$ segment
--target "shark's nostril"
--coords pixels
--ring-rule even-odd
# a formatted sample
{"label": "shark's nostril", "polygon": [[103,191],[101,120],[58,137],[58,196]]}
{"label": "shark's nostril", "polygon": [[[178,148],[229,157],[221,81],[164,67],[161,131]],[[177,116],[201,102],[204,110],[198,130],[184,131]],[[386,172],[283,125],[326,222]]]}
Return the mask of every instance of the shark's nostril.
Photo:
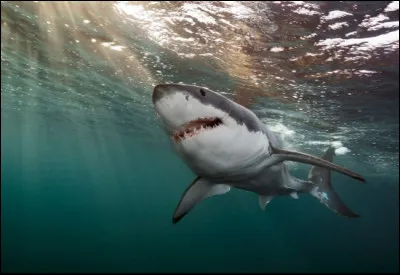
{"label": "shark's nostril", "polygon": [[153,104],[155,104],[158,100],[162,98],[166,85],[164,84],[159,84],[155,86],[153,90],[152,97]]}
{"label": "shark's nostril", "polygon": [[152,101],[154,105],[159,99],[161,97],[160,94],[159,90],[154,89],[152,96]]}

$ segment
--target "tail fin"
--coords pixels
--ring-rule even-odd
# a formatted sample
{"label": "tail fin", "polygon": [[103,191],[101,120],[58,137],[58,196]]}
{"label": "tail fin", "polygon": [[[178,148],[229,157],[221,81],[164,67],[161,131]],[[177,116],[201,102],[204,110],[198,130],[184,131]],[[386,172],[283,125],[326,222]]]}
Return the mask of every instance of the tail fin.
{"label": "tail fin", "polygon": [[[316,166],[313,166],[309,173],[308,180],[312,182],[315,186],[310,190],[310,194],[318,199],[321,203],[325,205],[336,213],[349,218],[354,218],[359,217],[359,215],[350,210],[344,203],[340,198],[338,194],[333,190],[331,183],[331,170],[329,169]],[[335,150],[333,147],[329,147],[322,158],[325,160],[332,162],[333,157],[335,154]]]}

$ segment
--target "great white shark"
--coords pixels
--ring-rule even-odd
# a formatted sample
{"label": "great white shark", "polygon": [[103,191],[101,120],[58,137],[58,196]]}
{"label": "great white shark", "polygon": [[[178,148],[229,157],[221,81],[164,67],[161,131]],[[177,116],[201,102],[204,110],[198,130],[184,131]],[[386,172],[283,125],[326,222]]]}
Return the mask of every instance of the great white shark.
{"label": "great white shark", "polygon": [[[175,149],[179,155],[197,176],[184,192],[173,215],[173,223],[177,223],[198,204],[206,198],[227,193],[233,188],[249,191],[257,194],[261,209],[265,210],[266,206],[274,197],[288,195],[296,199],[299,194],[306,193],[310,194],[336,213],[348,217],[356,217],[360,216],[348,208],[333,189],[330,180],[331,169],[360,181],[366,182],[362,176],[332,162],[334,151],[332,147],[327,150],[322,158],[299,152],[285,150],[279,135],[270,130],[252,111],[220,94],[205,87],[179,84],[159,84],[154,87],[152,97],[155,110]],[[285,161],[293,161],[312,165],[307,181],[292,176],[289,172]]]}

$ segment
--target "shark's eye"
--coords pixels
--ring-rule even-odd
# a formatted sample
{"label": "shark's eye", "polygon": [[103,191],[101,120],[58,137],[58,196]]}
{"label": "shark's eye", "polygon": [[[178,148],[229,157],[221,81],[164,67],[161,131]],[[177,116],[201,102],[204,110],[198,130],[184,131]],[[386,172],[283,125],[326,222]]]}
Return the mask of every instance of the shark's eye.
{"label": "shark's eye", "polygon": [[206,94],[204,90],[202,89],[200,89],[200,92],[202,96],[205,96]]}

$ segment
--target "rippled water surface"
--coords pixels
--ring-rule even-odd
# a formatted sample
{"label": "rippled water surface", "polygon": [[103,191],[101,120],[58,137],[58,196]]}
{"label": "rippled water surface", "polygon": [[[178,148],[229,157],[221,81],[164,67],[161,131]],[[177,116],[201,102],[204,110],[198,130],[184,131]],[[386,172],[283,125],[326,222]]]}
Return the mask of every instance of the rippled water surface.
{"label": "rippled water surface", "polygon": [[[2,270],[46,272],[77,271],[149,271],[317,272],[336,271],[341,272],[398,271],[399,91],[399,1],[364,2],[292,1],[225,1],[39,2],[1,1],[1,96]],[[337,191],[350,208],[362,216],[358,219],[346,219],[335,214],[308,195],[297,200],[287,197],[275,199],[263,213],[259,208],[256,195],[239,190],[205,201],[177,225],[172,225],[171,217],[182,193],[195,176],[175,154],[157,120],[151,100],[153,85],[165,82],[178,82],[206,86],[238,102],[252,110],[273,130],[281,134],[287,148],[319,155],[331,144],[336,148],[336,162],[365,176],[368,183],[364,185],[336,173],[332,173],[332,181]],[[290,172],[301,179],[307,177],[309,165],[289,163]]]}

